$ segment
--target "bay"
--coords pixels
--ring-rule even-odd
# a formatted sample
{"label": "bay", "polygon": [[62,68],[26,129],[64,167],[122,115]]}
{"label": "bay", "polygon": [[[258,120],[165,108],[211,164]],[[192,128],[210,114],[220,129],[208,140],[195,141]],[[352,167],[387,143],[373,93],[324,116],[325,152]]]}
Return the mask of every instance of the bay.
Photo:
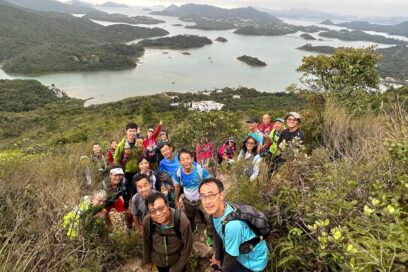
{"label": "bay", "polygon": [[[298,81],[299,75],[295,69],[301,64],[302,56],[314,54],[295,49],[305,44],[358,47],[365,47],[373,44],[366,42],[346,42],[333,39],[316,40],[311,42],[300,38],[300,32],[290,35],[269,37],[265,36],[248,36],[233,34],[234,30],[216,31],[208,31],[184,28],[188,23],[181,21],[174,17],[160,16],[153,16],[139,8],[104,8],[103,10],[110,13],[116,12],[128,15],[145,15],[164,20],[167,23],[153,25],[168,30],[171,36],[181,34],[189,34],[205,36],[213,40],[220,36],[225,37],[229,42],[223,43],[213,41],[213,44],[202,48],[185,50],[147,49],[135,69],[121,71],[79,72],[49,74],[34,77],[9,75],[0,69],[0,79],[7,79],[22,78],[35,79],[48,86],[52,84],[66,92],[70,96],[84,99],[94,97],[86,104],[96,104],[120,100],[127,97],[154,94],[169,91],[185,92],[209,90],[226,87],[249,87],[268,92],[284,91],[287,86]],[[267,63],[266,67],[259,68],[249,66],[235,59],[244,54],[258,58]],[[300,25],[307,25],[319,23],[315,21],[285,19],[288,23]],[[108,22],[94,21],[104,25],[113,24]],[[192,55],[184,55],[183,52],[188,52]],[[174,24],[181,24],[184,26],[174,26]],[[388,45],[377,45],[382,48]],[[319,38],[315,32],[313,36]]]}

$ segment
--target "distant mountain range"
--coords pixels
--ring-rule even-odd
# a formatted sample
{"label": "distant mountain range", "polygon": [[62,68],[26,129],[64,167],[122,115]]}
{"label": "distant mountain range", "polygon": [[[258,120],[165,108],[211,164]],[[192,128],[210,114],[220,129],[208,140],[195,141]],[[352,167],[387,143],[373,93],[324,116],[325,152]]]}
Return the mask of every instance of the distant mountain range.
{"label": "distant mountain range", "polygon": [[269,13],[280,18],[293,18],[297,19],[302,18],[315,19],[319,19],[330,18],[331,20],[350,21],[365,21],[373,23],[382,24],[397,24],[408,20],[408,16],[406,17],[381,17],[377,16],[361,17],[350,15],[343,15],[332,13],[316,10],[301,8],[294,8],[282,10],[275,10],[263,8],[256,8]]}
{"label": "distant mountain range", "polygon": [[270,14],[263,12],[251,7],[230,9],[226,9],[208,5],[186,4],[181,6],[171,5],[162,11],[155,11],[150,14],[172,16],[193,19],[197,19],[218,20],[234,22],[241,21],[246,21],[258,23],[281,23],[282,21],[276,17]]}
{"label": "distant mountain range", "polygon": [[106,3],[100,5],[100,6],[107,7],[115,7],[126,8],[130,6],[124,4],[120,4],[110,1],[109,1],[105,2]]}
{"label": "distant mountain range", "polygon": [[331,20],[327,19],[320,23],[322,24],[340,26],[355,30],[365,31],[369,31],[384,32],[393,35],[397,35],[404,36],[408,37],[408,21],[403,22],[395,25],[388,25],[372,24],[368,22],[362,21],[354,21],[335,24]]}
{"label": "distant mountain range", "polygon": [[91,12],[96,10],[88,4],[84,2],[75,0],[69,3],[65,3],[54,0],[8,0],[6,1],[17,6],[39,11],[47,11],[64,13],[73,14],[83,14]]}

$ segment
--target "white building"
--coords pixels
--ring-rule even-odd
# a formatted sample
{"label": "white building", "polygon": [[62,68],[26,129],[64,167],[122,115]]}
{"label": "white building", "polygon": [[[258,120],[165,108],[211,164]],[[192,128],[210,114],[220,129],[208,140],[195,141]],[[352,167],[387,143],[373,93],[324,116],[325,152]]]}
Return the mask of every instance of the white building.
{"label": "white building", "polygon": [[190,106],[189,110],[196,110],[204,112],[214,111],[218,111],[221,110],[224,105],[224,104],[219,103],[212,101],[200,101],[198,102],[189,102]]}
{"label": "white building", "polygon": [[235,99],[240,99],[240,95],[233,95],[232,98]]}

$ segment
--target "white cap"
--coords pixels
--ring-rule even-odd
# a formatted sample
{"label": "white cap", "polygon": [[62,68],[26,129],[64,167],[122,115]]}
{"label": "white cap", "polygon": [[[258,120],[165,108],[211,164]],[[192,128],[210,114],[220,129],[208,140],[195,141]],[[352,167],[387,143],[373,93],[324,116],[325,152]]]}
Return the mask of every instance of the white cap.
{"label": "white cap", "polygon": [[114,168],[110,170],[110,174],[115,175],[120,175],[118,174],[123,175],[124,175],[124,173],[123,169],[118,167],[119,168]]}

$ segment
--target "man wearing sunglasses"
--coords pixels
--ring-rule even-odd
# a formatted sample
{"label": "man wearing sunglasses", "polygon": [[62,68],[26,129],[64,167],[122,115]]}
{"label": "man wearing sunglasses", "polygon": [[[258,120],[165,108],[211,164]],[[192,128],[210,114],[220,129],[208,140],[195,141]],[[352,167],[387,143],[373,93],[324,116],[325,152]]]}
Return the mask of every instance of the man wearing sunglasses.
{"label": "man wearing sunglasses", "polygon": [[192,248],[193,241],[192,236],[192,232],[189,220],[181,211],[170,208],[166,196],[160,192],[154,192],[146,198],[145,204],[148,209],[148,214],[143,221],[143,263],[148,271],[152,271],[155,265],[159,272],[182,272],[186,271],[187,262]]}

